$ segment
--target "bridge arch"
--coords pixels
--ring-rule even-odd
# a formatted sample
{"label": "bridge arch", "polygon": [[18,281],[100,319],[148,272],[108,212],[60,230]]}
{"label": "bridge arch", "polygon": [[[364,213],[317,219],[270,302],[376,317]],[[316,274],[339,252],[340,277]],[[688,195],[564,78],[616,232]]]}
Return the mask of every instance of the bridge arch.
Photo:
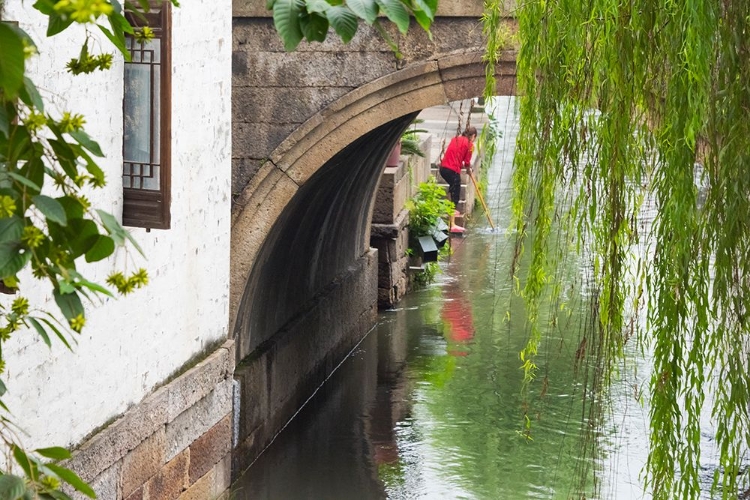
{"label": "bridge arch", "polygon": [[[273,152],[238,198],[233,214],[231,259],[230,322],[237,345],[237,358],[242,359],[305,311],[324,290],[352,268],[369,248],[369,221],[373,197],[388,153],[415,115],[424,108],[480,95],[484,87],[485,71],[480,50],[465,50],[415,63],[359,87],[319,111],[290,134]],[[507,51],[497,66],[498,95],[515,94],[515,52]]]}

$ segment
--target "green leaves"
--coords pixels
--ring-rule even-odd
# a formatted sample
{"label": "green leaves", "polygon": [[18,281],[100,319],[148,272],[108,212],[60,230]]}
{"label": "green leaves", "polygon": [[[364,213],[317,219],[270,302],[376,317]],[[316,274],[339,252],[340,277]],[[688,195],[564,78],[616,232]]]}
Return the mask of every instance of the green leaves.
{"label": "green leaves", "polygon": [[412,199],[408,200],[406,206],[409,211],[409,221],[410,237],[415,237],[431,235],[439,220],[443,218],[447,218],[455,210],[455,205],[447,199],[445,189],[436,182],[434,178],[430,178],[427,182],[420,183],[417,194]]}
{"label": "green leaves", "polygon": [[67,225],[67,217],[63,206],[56,200],[44,195],[37,195],[32,198],[34,204],[47,219],[63,226]]}
{"label": "green leaves", "polygon": [[8,277],[13,277],[22,269],[23,269],[30,260],[33,255],[19,242],[13,240],[8,242],[0,243],[0,279],[4,279]]}
{"label": "green leaves", "polygon": [[0,243],[10,242],[15,241],[20,239],[23,231],[24,223],[22,218],[18,216],[11,216],[13,217],[0,218]]}
{"label": "green leaves", "polygon": [[53,464],[46,464],[46,468],[50,470],[61,479],[69,484],[78,491],[91,498],[96,498],[96,494],[90,486],[80,479],[80,477],[70,470],[66,468]]}
{"label": "green leaves", "polygon": [[413,15],[421,27],[430,34],[430,27],[437,10],[437,0],[414,0]]}
{"label": "green leaves", "polygon": [[336,6],[328,9],[326,13],[329,21],[331,25],[334,29],[337,35],[341,38],[344,43],[349,43],[356,33],[358,25],[358,20],[356,15],[349,9],[343,6]]}
{"label": "green leaves", "polygon": [[0,500],[13,500],[37,498],[68,499],[67,495],[57,490],[61,481],[67,483],[76,490],[90,498],[96,498],[96,494],[90,486],[83,481],[79,476],[69,469],[58,465],[59,461],[69,459],[71,455],[66,449],[59,447],[40,448],[33,451],[37,455],[52,461],[45,463],[33,454],[26,453],[23,449],[16,445],[11,445],[13,458],[23,471],[27,479],[9,474],[0,475]]}
{"label": "green leaves", "polygon": [[101,235],[98,235],[89,242],[90,248],[85,254],[85,258],[87,262],[94,262],[102,260],[110,256],[115,251],[115,244],[113,239],[109,237]]}
{"label": "green leaves", "polygon": [[21,499],[26,492],[26,488],[25,481],[21,477],[10,475],[0,476],[0,497],[4,500],[16,500]]}
{"label": "green leaves", "polygon": [[107,230],[110,236],[117,245],[122,245],[127,241],[134,246],[139,253],[143,256],[143,251],[129,232],[126,231],[117,220],[110,214],[101,210],[96,210],[101,219],[102,223]]}
{"label": "green leaves", "polygon": [[84,314],[84,309],[80,298],[76,292],[64,293],[56,290],[53,294],[54,295],[54,299],[66,319],[72,320]]}
{"label": "green leaves", "polygon": [[273,7],[273,15],[275,27],[284,42],[285,48],[288,52],[294,50],[303,38],[301,23],[301,15],[305,6],[303,0],[275,0]]}
{"label": "green leaves", "polygon": [[381,10],[398,28],[401,33],[405,34],[408,30],[410,16],[404,4],[399,0],[377,0],[377,3]]}
{"label": "green leaves", "polygon": [[385,38],[390,47],[397,51],[397,47],[378,23],[378,16],[383,15],[396,25],[401,33],[407,33],[410,22],[410,16],[414,16],[420,26],[429,33],[429,29],[433,21],[437,7],[437,0],[350,0],[342,1],[310,0],[267,0],[267,8],[272,9],[276,29],[284,43],[285,49],[289,51],[294,50],[303,39],[312,42],[321,42],[325,40],[330,25],[345,44],[355,36],[360,19],[379,28],[378,32]]}
{"label": "green leaves", "polygon": [[346,5],[349,7],[356,16],[364,20],[368,24],[374,23],[379,12],[378,5],[375,0],[349,0]]}
{"label": "green leaves", "polygon": [[[105,157],[105,152],[83,128],[84,116],[65,110],[61,116],[45,113],[45,99],[27,73],[26,58],[33,57],[35,44],[28,34],[11,24],[0,21],[0,281],[3,293],[16,293],[14,300],[0,300],[0,375],[5,365],[3,343],[24,328],[34,331],[49,348],[54,337],[69,349],[75,341],[74,332],[80,332],[85,324],[84,298],[90,300],[98,296],[113,296],[109,289],[84,278],[75,267],[80,261],[97,262],[109,257],[118,246],[130,243],[142,253],[132,237],[111,214],[92,208],[82,189],[86,184],[97,189],[105,184],[105,174],[95,159]],[[2,455],[14,459],[19,476],[9,474],[7,468],[0,469],[0,499],[69,499],[59,488],[62,480],[88,497],[95,498],[95,492],[73,472],[57,463],[70,458],[69,451],[57,447],[41,448],[29,453],[15,443],[16,429],[6,432],[11,424],[6,415],[10,411],[0,399],[0,432],[5,450]],[[148,11],[149,1],[125,2],[125,9],[118,0],[104,0],[100,2],[59,2],[55,0],[36,0],[32,6],[47,18],[47,37],[61,33],[74,22],[88,25],[79,60],[67,66],[72,73],[108,68],[112,60],[110,53],[89,54],[89,26],[96,25],[127,60],[130,56],[125,45],[125,34],[134,32],[125,15],[127,11],[145,22],[145,17],[134,11],[139,6]],[[33,308],[22,293],[18,274],[28,267],[37,280],[47,280],[60,314]],[[327,17],[299,9],[289,29],[299,28],[300,14],[309,16],[304,35],[312,39],[323,39],[328,28]],[[139,269],[120,284],[128,292],[148,284],[147,271]],[[6,393],[5,383],[0,379],[0,398]]]}
{"label": "green leaves", "polygon": [[24,46],[21,38],[18,34],[18,31],[9,24],[4,22],[0,22],[0,54],[3,54],[0,58],[0,89],[4,95],[11,99],[15,98],[22,88],[24,81],[25,62],[24,55]]}
{"label": "green leaves", "polygon": [[[746,346],[750,333],[747,305],[750,301],[750,216],[748,162],[750,147],[750,110],[747,87],[749,46],[747,2],[658,2],[635,0],[626,4],[609,0],[592,3],[531,1],[518,3],[519,32],[523,42],[517,63],[521,123],[515,160],[513,211],[519,234],[529,235],[535,269],[551,271],[565,262],[548,251],[555,241],[577,241],[583,268],[591,268],[592,323],[598,344],[589,370],[601,372],[590,391],[608,405],[607,391],[630,334],[635,333],[637,345],[646,352],[649,364],[649,455],[643,474],[649,494],[658,499],[687,498],[735,498],[747,488],[748,476],[743,454],[750,444],[747,404],[750,394]],[[710,433],[715,454],[714,491],[700,491],[706,476],[701,454]],[[549,231],[549,216],[568,221],[557,236]],[[572,197],[572,208],[557,204],[555,194]],[[640,211],[645,198],[649,210]],[[529,279],[539,282],[534,271]]]}
{"label": "green leaves", "polygon": [[325,17],[317,13],[307,13],[303,12],[300,17],[300,27],[303,35],[308,41],[321,42],[325,40],[329,25],[328,19]]}
{"label": "green leaves", "polygon": [[79,144],[88,150],[93,154],[98,157],[105,157],[98,143],[93,140],[85,131],[81,130],[75,130],[70,132],[69,131],[69,135],[75,139]]}
{"label": "green leaves", "polygon": [[67,449],[60,447],[51,447],[49,448],[42,448],[34,450],[37,453],[43,457],[58,461],[67,459],[71,458],[71,454]]}

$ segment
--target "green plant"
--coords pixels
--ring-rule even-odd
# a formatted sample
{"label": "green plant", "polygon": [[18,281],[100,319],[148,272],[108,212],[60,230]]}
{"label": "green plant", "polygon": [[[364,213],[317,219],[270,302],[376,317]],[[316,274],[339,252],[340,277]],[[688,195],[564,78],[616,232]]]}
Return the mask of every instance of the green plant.
{"label": "green plant", "polygon": [[[486,174],[489,170],[495,158],[497,147],[497,140],[502,138],[503,134],[499,127],[497,120],[490,114],[488,114],[488,123],[484,126],[476,142],[477,149],[481,155],[481,161],[476,175],[479,186],[479,190],[486,196],[488,187],[488,182]],[[478,197],[475,201],[475,206],[479,207],[481,203]]]}
{"label": "green plant", "polygon": [[406,155],[415,155],[421,157],[426,157],[425,153],[421,150],[419,136],[420,133],[428,133],[428,131],[424,129],[420,129],[416,128],[416,125],[424,121],[420,119],[415,119],[412,123],[413,127],[406,130],[402,135],[400,139],[401,147],[401,154]]}
{"label": "green plant", "polygon": [[438,262],[433,261],[425,263],[422,270],[417,272],[412,273],[411,278],[412,285],[416,288],[422,288],[434,282],[440,268]]}
{"label": "green plant", "polygon": [[[85,117],[70,111],[57,116],[45,110],[44,100],[28,73],[27,61],[36,54],[36,45],[30,35],[11,23],[0,22],[0,174],[0,279],[3,293],[19,294],[10,303],[0,303],[0,375],[5,371],[1,345],[22,329],[34,330],[48,347],[55,336],[69,349],[86,323],[83,299],[113,295],[108,289],[85,278],[78,269],[80,261],[97,262],[110,256],[116,248],[129,242],[140,251],[132,237],[111,214],[91,207],[84,190],[104,187],[105,176],[96,159],[105,156],[100,147],[84,130]],[[10,411],[0,399],[0,439],[6,448],[8,460],[0,472],[0,497],[5,498],[69,498],[58,489],[62,480],[88,496],[95,496],[93,491],[71,471],[58,464],[70,456],[63,448],[41,448],[28,452],[20,445],[16,428],[9,418]],[[109,69],[113,55],[106,53],[92,54],[90,28],[98,28],[129,59],[125,46],[125,33],[137,35],[125,17],[125,10],[142,17],[128,1],[123,8],[119,2],[103,0],[70,1],[37,0],[33,7],[48,18],[47,37],[56,36],[74,23],[86,27],[86,36],[79,55],[67,64],[68,71],[74,74]],[[33,276],[49,285],[55,302],[65,320],[60,320],[50,311],[32,309],[28,300],[20,294],[26,288],[19,278],[19,272],[30,267]],[[115,271],[106,281],[120,293],[127,293],[146,284],[149,276],[141,269],[127,276]],[[137,0],[143,10],[149,10],[148,0]],[[6,384],[0,379],[0,398],[6,392]],[[145,28],[139,36],[149,37]]]}
{"label": "green plant", "polygon": [[345,44],[355,36],[360,20],[373,26],[389,45],[399,59],[403,58],[397,45],[381,25],[380,16],[384,16],[396,25],[399,31],[404,34],[408,31],[411,16],[428,34],[437,9],[438,0],[267,0],[266,5],[268,9],[273,10],[274,23],[277,31],[284,42],[286,50],[293,51],[304,38],[310,42],[323,42],[326,38],[330,26]]}
{"label": "green plant", "polygon": [[[432,236],[440,221],[447,218],[455,210],[455,205],[447,199],[445,190],[432,177],[427,181],[420,184],[416,195],[406,203],[406,207],[409,211],[409,232],[410,246],[407,250],[407,255],[415,255],[418,236]],[[427,285],[433,281],[439,269],[438,262],[427,262],[423,270],[412,275],[412,283],[419,287]],[[450,251],[447,245],[441,248],[438,257],[438,261]]]}
{"label": "green plant", "polygon": [[421,150],[420,145],[419,138],[416,132],[410,131],[402,135],[401,140],[401,155],[415,155],[421,157],[425,157],[425,153]]}
{"label": "green plant", "polygon": [[415,237],[430,235],[436,226],[439,220],[447,217],[454,212],[455,206],[452,202],[447,199],[445,189],[438,184],[434,178],[430,178],[428,181],[424,182],[419,185],[417,194],[411,199],[407,201],[406,206],[409,212],[409,224],[410,236]]}

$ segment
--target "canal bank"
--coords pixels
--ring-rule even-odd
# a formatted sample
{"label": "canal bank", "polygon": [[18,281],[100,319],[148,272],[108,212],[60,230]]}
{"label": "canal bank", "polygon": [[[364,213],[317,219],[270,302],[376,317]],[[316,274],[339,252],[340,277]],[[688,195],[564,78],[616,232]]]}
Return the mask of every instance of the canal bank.
{"label": "canal bank", "polygon": [[[442,155],[453,137],[460,134],[469,125],[476,127],[480,133],[489,120],[483,108],[475,105],[475,100],[467,99],[429,108],[422,111],[405,133],[412,131],[416,143],[423,156],[405,153],[388,161],[380,179],[372,209],[370,246],[378,250],[378,307],[382,309],[393,307],[412,289],[417,274],[424,270],[425,259],[423,259],[419,248],[410,247],[408,201],[417,195],[421,184],[432,179],[447,191],[447,185],[438,172]],[[465,171],[461,176],[461,198],[456,204],[456,210],[459,214],[455,219],[455,224],[464,225],[471,218],[475,208],[476,188]],[[471,163],[477,179],[485,175],[481,170],[484,150],[477,150]],[[438,242],[441,246],[445,241]]]}

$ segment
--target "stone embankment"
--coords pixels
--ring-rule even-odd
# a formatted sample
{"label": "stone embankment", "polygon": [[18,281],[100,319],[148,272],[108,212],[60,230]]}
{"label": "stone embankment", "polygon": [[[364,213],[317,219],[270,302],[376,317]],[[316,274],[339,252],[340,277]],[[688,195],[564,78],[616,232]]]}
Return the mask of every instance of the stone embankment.
{"label": "stone embankment", "polygon": [[[378,249],[378,304],[380,308],[391,308],[408,292],[410,259],[408,252],[408,211],[405,207],[405,202],[416,194],[420,183],[425,182],[431,176],[447,189],[447,185],[439,175],[437,166],[441,156],[451,139],[457,133],[459,123],[465,127],[467,120],[480,131],[487,122],[485,113],[472,113],[471,100],[465,100],[425,109],[420,113],[416,127],[427,132],[420,133],[421,149],[426,154],[424,158],[412,155],[401,157],[398,166],[386,167],[381,177],[373,209],[370,246]],[[475,189],[467,174],[462,173],[461,201],[456,206],[462,215],[456,219],[456,224],[463,225],[473,212],[475,195]],[[475,167],[481,163],[481,155],[475,155],[473,162]]]}

